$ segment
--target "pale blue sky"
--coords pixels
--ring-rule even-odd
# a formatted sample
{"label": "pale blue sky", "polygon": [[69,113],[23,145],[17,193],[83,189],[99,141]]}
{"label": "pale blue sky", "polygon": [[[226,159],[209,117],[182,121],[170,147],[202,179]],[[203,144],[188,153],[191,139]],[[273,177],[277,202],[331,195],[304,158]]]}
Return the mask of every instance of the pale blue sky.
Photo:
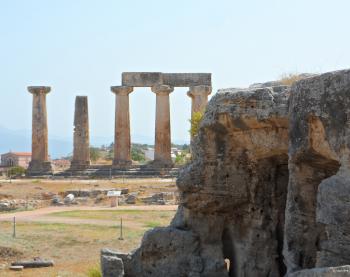
{"label": "pale blue sky", "polygon": [[[350,0],[344,0],[176,0],[171,1],[159,0],[109,0],[0,0],[0,126],[15,129],[31,129],[31,96],[26,90],[27,85],[50,85],[53,91],[48,95],[49,134],[66,138],[72,137],[74,100],[76,95],[89,95],[91,136],[113,137],[114,124],[114,96],[108,87],[120,84],[122,71],[212,72],[214,92],[217,88],[246,86],[252,83],[276,79],[285,72],[321,72],[350,67]],[[148,89],[136,89],[131,95],[131,123],[133,135],[154,137],[155,95]],[[185,89],[177,89],[171,94],[172,138],[179,140],[188,140],[188,119],[190,115],[190,102]]]}

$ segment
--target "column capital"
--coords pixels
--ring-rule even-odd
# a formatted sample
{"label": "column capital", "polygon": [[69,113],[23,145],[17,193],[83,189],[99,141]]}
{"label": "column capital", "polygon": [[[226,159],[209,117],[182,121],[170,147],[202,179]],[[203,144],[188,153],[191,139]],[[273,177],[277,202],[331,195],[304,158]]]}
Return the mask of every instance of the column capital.
{"label": "column capital", "polygon": [[198,85],[200,86],[194,86],[190,87],[188,92],[187,93],[188,96],[192,98],[193,97],[198,95],[199,96],[205,95],[206,96],[210,95],[212,91],[212,87],[210,86],[202,85]]}
{"label": "column capital", "polygon": [[34,94],[38,94],[42,93],[46,94],[50,92],[51,91],[51,87],[45,86],[28,86],[27,88],[30,93]]}
{"label": "column capital", "polygon": [[121,95],[127,95],[132,92],[134,88],[129,86],[111,86],[111,91],[116,94]]}
{"label": "column capital", "polygon": [[158,95],[167,95],[174,91],[174,87],[167,85],[156,85],[152,87],[152,92],[156,93]]}

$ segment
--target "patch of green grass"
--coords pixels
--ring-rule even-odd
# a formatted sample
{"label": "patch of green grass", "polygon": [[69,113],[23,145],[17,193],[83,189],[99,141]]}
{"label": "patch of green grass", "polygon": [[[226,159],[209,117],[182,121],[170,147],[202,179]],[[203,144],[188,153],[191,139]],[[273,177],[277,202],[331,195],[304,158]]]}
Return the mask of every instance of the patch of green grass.
{"label": "patch of green grass", "polygon": [[153,228],[162,226],[163,225],[159,222],[155,221],[148,221],[150,222],[146,222],[144,226],[148,228]]}
{"label": "patch of green grass", "polygon": [[95,266],[90,268],[89,268],[87,272],[87,276],[90,277],[102,277],[102,274],[100,269],[98,265]]}
{"label": "patch of green grass", "polygon": [[139,221],[147,220],[147,218],[160,218],[164,220],[167,220],[172,218],[174,214],[174,211],[151,211],[129,210],[106,210],[92,211],[76,210],[71,211],[59,212],[49,215],[51,216],[64,217],[68,217],[86,219],[114,220],[119,220],[120,218],[124,218],[132,220]]}

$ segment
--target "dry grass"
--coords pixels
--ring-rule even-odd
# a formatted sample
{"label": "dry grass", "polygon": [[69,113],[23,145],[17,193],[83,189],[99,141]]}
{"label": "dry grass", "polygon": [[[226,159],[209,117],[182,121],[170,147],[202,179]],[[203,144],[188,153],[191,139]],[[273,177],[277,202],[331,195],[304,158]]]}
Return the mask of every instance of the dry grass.
{"label": "dry grass", "polygon": [[[31,258],[37,256],[44,258],[55,260],[55,267],[51,268],[35,269],[27,269],[22,273],[18,273],[7,271],[0,271],[0,276],[20,276],[31,277],[70,276],[75,277],[86,276],[89,269],[95,266],[99,261],[99,252],[101,248],[106,247],[119,250],[119,251],[128,252],[137,247],[145,231],[151,227],[168,225],[175,212],[171,211],[74,211],[57,213],[52,215],[59,217],[84,218],[98,220],[116,220],[116,226],[83,225],[50,223],[21,223],[17,224],[17,239],[12,238],[12,227],[10,222],[0,222],[0,246],[16,249],[19,253],[23,253],[24,258]],[[123,220],[124,241],[118,239],[120,232],[118,220],[121,216]],[[5,260],[0,258],[0,264]]]}
{"label": "dry grass", "polygon": [[287,73],[289,74],[284,74],[280,77],[280,81],[283,85],[287,85],[290,86],[294,84],[296,82],[302,79],[302,76],[300,74],[296,73]]}

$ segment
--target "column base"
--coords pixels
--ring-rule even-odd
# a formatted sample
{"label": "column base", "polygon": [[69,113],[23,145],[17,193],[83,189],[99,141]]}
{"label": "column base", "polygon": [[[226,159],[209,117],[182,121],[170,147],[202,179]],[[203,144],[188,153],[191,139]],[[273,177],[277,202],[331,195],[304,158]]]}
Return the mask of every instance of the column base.
{"label": "column base", "polygon": [[90,161],[72,161],[70,166],[70,170],[84,170],[89,168],[91,164]]}
{"label": "column base", "polygon": [[174,166],[174,162],[173,164],[172,160],[155,160],[151,161],[148,165],[149,167],[156,168],[172,168]]}
{"label": "column base", "polygon": [[30,176],[36,176],[52,174],[53,173],[52,169],[51,162],[47,161],[31,161],[27,170],[27,175]]}
{"label": "column base", "polygon": [[130,160],[113,160],[113,161],[112,167],[115,168],[127,168],[131,166],[132,165],[132,161]]}

